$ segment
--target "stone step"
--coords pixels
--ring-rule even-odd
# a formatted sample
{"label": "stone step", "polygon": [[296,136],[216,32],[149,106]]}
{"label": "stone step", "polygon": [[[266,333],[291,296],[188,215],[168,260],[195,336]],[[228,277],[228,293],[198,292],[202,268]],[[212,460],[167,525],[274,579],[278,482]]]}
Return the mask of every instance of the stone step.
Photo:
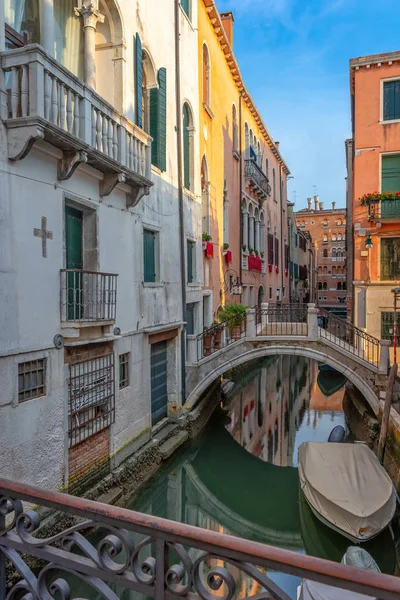
{"label": "stone step", "polygon": [[181,445],[187,441],[189,436],[187,431],[181,430],[177,434],[172,436],[159,446],[159,451],[164,461],[171,456]]}
{"label": "stone step", "polygon": [[175,423],[171,423],[173,424],[168,424],[166,425],[155,434],[152,439],[153,439],[153,443],[160,444],[161,444],[174,434],[174,433],[178,431],[179,429],[178,425]]}
{"label": "stone step", "polygon": [[97,501],[106,504],[113,505],[121,496],[123,492],[122,488],[118,487],[113,487],[107,492],[101,495],[97,498]]}

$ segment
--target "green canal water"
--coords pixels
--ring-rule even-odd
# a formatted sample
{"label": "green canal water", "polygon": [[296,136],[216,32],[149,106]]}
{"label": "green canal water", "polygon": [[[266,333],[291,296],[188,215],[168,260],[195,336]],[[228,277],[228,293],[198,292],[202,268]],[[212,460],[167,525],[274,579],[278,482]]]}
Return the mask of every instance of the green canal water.
{"label": "green canal water", "polygon": [[[305,441],[327,441],[330,431],[337,425],[346,425],[342,407],[345,379],[340,375],[329,372],[319,372],[317,362],[302,357],[276,356],[246,366],[232,377],[235,385],[221,407],[217,409],[200,436],[171,459],[141,491],[128,507],[139,511],[295,551],[339,562],[350,543],[318,521],[300,495],[297,462],[299,444]],[[394,573],[396,569],[395,547],[388,528],[384,533],[364,546],[376,560],[383,572]],[[268,575],[294,599],[300,578],[272,572]],[[253,582],[235,571],[240,597],[262,592],[261,588],[255,589]]]}

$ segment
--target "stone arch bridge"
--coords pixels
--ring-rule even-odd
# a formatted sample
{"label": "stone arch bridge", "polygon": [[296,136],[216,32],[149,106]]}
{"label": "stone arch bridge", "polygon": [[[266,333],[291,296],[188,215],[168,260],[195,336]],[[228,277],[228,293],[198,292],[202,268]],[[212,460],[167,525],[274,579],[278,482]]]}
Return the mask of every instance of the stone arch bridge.
{"label": "stone arch bridge", "polygon": [[210,338],[205,339],[207,332],[197,336],[188,336],[188,358],[186,366],[187,388],[187,400],[185,404],[185,411],[191,411],[211,384],[231,369],[250,361],[270,355],[282,354],[297,355],[314,359],[332,367],[344,375],[363,395],[377,416],[381,412],[387,386],[390,342],[386,340],[378,340],[344,320],[318,308],[314,304],[302,305],[280,305],[264,303],[258,307],[247,310],[240,334],[234,339],[232,326],[228,323],[223,324],[222,340],[215,343],[216,335],[210,345]]}

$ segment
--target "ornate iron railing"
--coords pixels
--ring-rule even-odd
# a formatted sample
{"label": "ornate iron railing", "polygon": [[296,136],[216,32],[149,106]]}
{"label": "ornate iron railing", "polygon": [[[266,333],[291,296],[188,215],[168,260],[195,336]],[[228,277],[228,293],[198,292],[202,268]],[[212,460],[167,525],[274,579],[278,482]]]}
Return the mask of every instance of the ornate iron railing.
{"label": "ornate iron railing", "polygon": [[118,275],[114,274],[72,269],[62,269],[60,273],[61,283],[61,322],[70,322],[113,321],[116,317],[117,285],[117,279]]}
{"label": "ornate iron railing", "polygon": [[395,219],[400,220],[400,198],[395,199],[367,201],[368,211],[368,220],[374,221],[377,219]]}
{"label": "ornate iron railing", "polygon": [[319,308],[318,317],[320,328],[320,336],[332,342],[336,345],[374,366],[378,367],[380,358],[380,345],[379,340],[343,319],[320,307]]}
{"label": "ornate iron railing", "polygon": [[208,356],[221,349],[246,336],[246,309],[243,312],[206,329],[196,337],[197,345],[197,359],[199,360],[204,357]]}
{"label": "ornate iron railing", "polygon": [[[21,598],[36,600],[100,597],[110,600],[117,600],[131,590],[159,600],[178,597],[190,600],[230,600],[243,597],[240,593],[244,577],[248,578],[252,586],[246,586],[254,599],[292,600],[268,575],[268,571],[275,571],[310,579],[385,600],[396,600],[400,593],[400,578],[349,567],[282,549],[128,510],[0,479],[0,600]],[[48,537],[39,537],[43,528],[41,513],[45,509],[54,509],[56,516],[73,518],[74,525]],[[34,511],[23,505],[23,500],[37,507]]]}
{"label": "ornate iron railing", "polygon": [[261,325],[257,329],[257,336],[308,336],[308,309],[307,304],[291,304],[269,303],[267,308],[256,307],[256,322]]}
{"label": "ornate iron railing", "polygon": [[271,187],[268,180],[267,176],[263,173],[262,169],[258,166],[254,159],[245,159],[245,177],[251,179],[253,183],[257,186],[262,193],[266,195],[271,195]]}

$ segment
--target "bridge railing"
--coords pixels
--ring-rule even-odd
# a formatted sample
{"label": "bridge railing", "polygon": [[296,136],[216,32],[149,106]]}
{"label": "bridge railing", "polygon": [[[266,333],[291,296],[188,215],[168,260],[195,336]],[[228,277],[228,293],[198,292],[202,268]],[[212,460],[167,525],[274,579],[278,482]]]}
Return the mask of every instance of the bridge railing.
{"label": "bridge railing", "polygon": [[257,336],[308,336],[308,309],[307,304],[290,304],[270,303],[264,309],[263,305],[255,307],[256,312]]}
{"label": "bridge railing", "polygon": [[198,361],[205,357],[209,356],[215,352],[246,336],[246,331],[247,311],[244,310],[224,321],[216,322],[208,327],[206,327],[202,333],[196,336],[197,356]]}
{"label": "bridge railing", "polygon": [[319,308],[318,313],[318,318],[320,326],[319,332],[321,337],[326,339],[363,360],[379,368],[380,360],[380,353],[381,345],[379,340],[354,325],[324,309]]}
{"label": "bridge railing", "polygon": [[[274,571],[317,581],[384,600],[394,600],[400,597],[400,578],[350,567],[286,550],[106,504],[41,489],[0,478],[0,599],[28,597],[32,600],[97,597],[116,600],[136,592],[158,600],[181,598],[189,600],[231,600],[240,596],[244,580],[248,582],[245,589],[252,590],[253,598],[273,598],[277,600],[292,600],[269,576],[269,572]],[[66,529],[62,529],[66,522],[73,525]],[[52,531],[49,538],[43,528]],[[23,502],[29,503],[35,510],[28,508]]]}

